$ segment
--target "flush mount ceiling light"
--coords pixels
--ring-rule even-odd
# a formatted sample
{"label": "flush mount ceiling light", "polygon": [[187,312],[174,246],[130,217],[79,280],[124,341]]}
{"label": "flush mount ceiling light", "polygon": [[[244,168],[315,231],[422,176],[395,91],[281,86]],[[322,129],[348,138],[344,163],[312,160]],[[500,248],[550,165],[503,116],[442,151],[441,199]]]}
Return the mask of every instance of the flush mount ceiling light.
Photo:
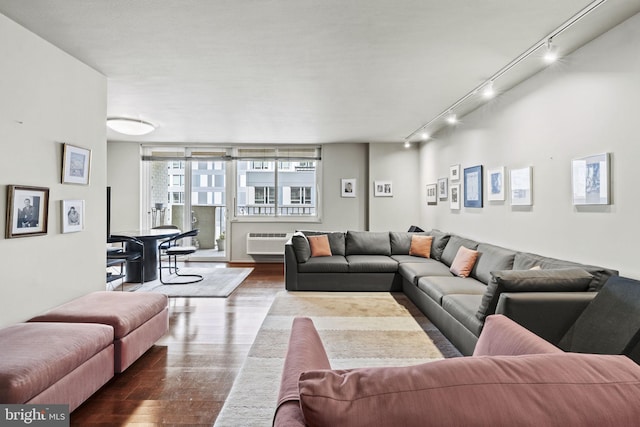
{"label": "flush mount ceiling light", "polygon": [[119,133],[132,136],[139,136],[147,134],[153,131],[156,127],[151,123],[138,119],[119,117],[114,117],[112,118],[107,118],[107,126],[111,129]]}

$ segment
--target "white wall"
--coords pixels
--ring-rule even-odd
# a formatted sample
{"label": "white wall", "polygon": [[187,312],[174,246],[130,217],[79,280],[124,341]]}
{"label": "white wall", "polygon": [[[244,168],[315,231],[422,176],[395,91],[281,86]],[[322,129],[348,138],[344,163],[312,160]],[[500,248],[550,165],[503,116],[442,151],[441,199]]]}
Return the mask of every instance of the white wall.
{"label": "white wall", "polygon": [[[507,169],[533,166],[533,206],[529,208],[512,207],[509,202],[486,202],[483,209],[463,208],[459,211],[449,211],[448,202],[441,202],[436,206],[421,206],[421,222],[426,225],[520,250],[619,269],[622,275],[640,278],[640,265],[637,261],[636,249],[640,236],[638,217],[640,210],[640,169],[638,165],[640,158],[638,103],[640,94],[640,15],[636,15],[558,63],[497,98],[484,107],[463,118],[463,122],[453,131],[446,131],[435,140],[422,145],[420,153],[420,181],[425,184],[446,176],[450,165],[459,163],[464,167],[484,164],[486,198],[486,169],[505,165]],[[572,159],[606,152],[612,153],[612,204],[607,206],[576,207],[572,205],[570,164]]]}
{"label": "white wall", "polygon": [[[106,113],[106,78],[0,14],[0,94],[0,145],[2,152],[0,159],[0,215],[2,224],[6,224],[7,185],[26,185],[50,188],[48,235],[8,239],[0,236],[0,256],[2,268],[0,315],[0,327],[25,320],[49,308],[91,291],[105,289],[105,259]],[[93,150],[89,186],[61,184],[62,141]],[[65,199],[84,199],[86,204],[86,229],[80,233],[61,234],[61,202]]]}
{"label": "white wall", "polygon": [[134,142],[107,142],[107,185],[111,187],[111,231],[114,235],[119,231],[136,230],[140,228],[140,215],[141,195],[140,178],[141,174],[140,145]]}
{"label": "white wall", "polygon": [[[420,159],[418,150],[413,146],[409,148],[404,148],[404,144],[370,144],[369,161],[369,168],[370,174],[368,192],[370,196],[369,227],[370,231],[405,231],[412,225],[420,225],[419,205],[426,203],[426,187],[420,184],[418,177],[419,173]],[[392,181],[393,197],[374,197],[374,181]]]}

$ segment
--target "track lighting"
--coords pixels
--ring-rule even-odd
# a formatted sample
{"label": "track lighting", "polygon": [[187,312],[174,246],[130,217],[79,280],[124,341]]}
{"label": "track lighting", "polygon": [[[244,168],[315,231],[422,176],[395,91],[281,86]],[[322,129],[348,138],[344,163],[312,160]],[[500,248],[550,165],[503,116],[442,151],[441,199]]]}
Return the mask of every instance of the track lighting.
{"label": "track lighting", "polygon": [[494,97],[495,95],[495,91],[493,86],[493,82],[491,79],[485,86],[482,92],[482,96],[486,99],[489,99]]}
{"label": "track lighting", "polygon": [[421,137],[422,140],[428,140],[430,136],[429,135],[427,132],[422,132]]}
{"label": "track lighting", "polygon": [[411,146],[410,142],[408,141],[410,140],[405,140],[404,147],[406,148],[410,148]]}
{"label": "track lighting", "polygon": [[447,117],[446,120],[450,125],[453,125],[457,123],[457,117],[455,113],[450,112]]}
{"label": "track lighting", "polygon": [[555,45],[553,45],[552,40],[553,39],[549,38],[546,43],[546,49],[545,53],[543,57],[544,61],[548,64],[550,64],[554,62],[558,59],[558,54],[557,49]]}

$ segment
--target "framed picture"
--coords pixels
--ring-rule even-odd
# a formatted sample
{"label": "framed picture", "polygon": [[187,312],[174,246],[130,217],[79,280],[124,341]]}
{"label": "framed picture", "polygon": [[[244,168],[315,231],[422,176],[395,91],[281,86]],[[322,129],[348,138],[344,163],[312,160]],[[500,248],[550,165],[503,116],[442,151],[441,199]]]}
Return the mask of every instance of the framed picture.
{"label": "framed picture", "polygon": [[440,200],[446,200],[448,197],[448,179],[446,178],[442,178],[438,179],[438,196]]}
{"label": "framed picture", "polygon": [[454,165],[450,166],[449,171],[449,180],[453,182],[455,181],[459,181],[460,177],[460,164],[456,164],[458,165]]}
{"label": "framed picture", "polygon": [[7,193],[6,233],[5,234],[6,238],[26,237],[47,234],[49,193],[49,188],[24,186],[9,185]]}
{"label": "framed picture", "polygon": [[374,197],[393,197],[392,181],[374,181]]}
{"label": "framed picture", "polygon": [[341,197],[350,198],[355,198],[356,196],[356,180],[355,178],[352,178],[348,179],[341,179]]}
{"label": "framed picture", "polygon": [[499,167],[497,168],[487,170],[488,186],[488,193],[487,191],[489,201],[505,201],[505,179],[504,181],[505,167]]}
{"label": "framed picture", "polygon": [[88,185],[90,173],[91,150],[64,143],[63,152],[62,183]]}
{"label": "framed picture", "polygon": [[482,165],[466,168],[464,170],[464,207],[483,208],[483,171]]}
{"label": "framed picture", "polygon": [[460,208],[460,184],[454,184],[450,186],[450,209],[453,210],[459,210]]}
{"label": "framed picture", "polygon": [[61,217],[62,221],[62,233],[78,232],[84,230],[85,217],[84,200],[63,200],[62,203]]}
{"label": "framed picture", "polygon": [[432,205],[437,204],[437,185],[435,184],[428,184],[426,187],[426,198],[427,204],[428,204]]}
{"label": "framed picture", "polygon": [[610,169],[609,152],[577,159],[572,161],[572,178],[573,200],[573,205],[606,205],[610,203],[609,179],[610,173]]}
{"label": "framed picture", "polygon": [[532,205],[532,166],[519,169],[512,169],[510,172],[510,182],[511,204],[517,206],[528,206]]}

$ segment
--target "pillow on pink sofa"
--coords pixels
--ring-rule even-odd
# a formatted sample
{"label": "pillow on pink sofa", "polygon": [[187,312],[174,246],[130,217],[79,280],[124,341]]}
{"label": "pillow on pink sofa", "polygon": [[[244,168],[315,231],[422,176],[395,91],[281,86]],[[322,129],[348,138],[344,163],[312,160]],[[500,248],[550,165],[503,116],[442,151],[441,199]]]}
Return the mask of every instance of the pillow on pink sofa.
{"label": "pillow on pink sofa", "polygon": [[525,425],[590,426],[636,426],[640,412],[640,367],[625,356],[590,355],[563,353],[518,356],[472,357],[447,359],[410,367],[369,368],[337,371],[325,370],[302,372],[299,384],[301,405],[307,425],[320,426],[347,426],[351,427],[381,425],[415,426],[476,425],[499,426]]}

